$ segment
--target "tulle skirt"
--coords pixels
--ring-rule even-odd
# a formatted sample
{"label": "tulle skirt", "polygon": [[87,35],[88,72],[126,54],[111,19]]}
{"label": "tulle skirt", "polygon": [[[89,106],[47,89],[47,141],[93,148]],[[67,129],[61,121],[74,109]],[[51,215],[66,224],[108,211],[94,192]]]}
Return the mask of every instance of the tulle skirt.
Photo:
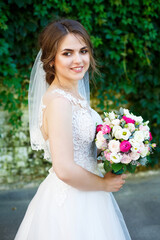
{"label": "tulle skirt", "polygon": [[131,239],[124,221],[123,217],[115,200],[112,194],[102,191],[81,191],[66,184],[57,177],[54,171],[50,168],[49,174],[40,185],[35,195],[31,201],[21,224],[15,237],[15,240],[127,240]]}

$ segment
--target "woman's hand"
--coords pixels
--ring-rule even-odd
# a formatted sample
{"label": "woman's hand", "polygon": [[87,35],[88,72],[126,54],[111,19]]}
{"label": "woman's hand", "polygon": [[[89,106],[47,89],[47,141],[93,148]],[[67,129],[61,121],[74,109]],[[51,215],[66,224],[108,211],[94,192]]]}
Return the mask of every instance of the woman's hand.
{"label": "woman's hand", "polygon": [[103,180],[104,178],[104,185],[105,191],[110,192],[116,192],[120,190],[125,182],[126,176],[125,174],[119,175],[114,174],[110,172],[109,172],[105,174]]}

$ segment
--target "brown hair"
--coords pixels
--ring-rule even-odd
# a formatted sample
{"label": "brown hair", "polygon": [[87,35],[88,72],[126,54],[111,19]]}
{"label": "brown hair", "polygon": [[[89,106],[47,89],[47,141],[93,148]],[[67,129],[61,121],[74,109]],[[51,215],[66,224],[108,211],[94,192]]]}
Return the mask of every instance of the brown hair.
{"label": "brown hair", "polygon": [[46,73],[46,81],[50,84],[52,83],[55,77],[55,68],[50,66],[51,61],[54,61],[59,45],[64,36],[65,36],[70,33],[77,34],[81,37],[82,37],[88,48],[88,49],[90,56],[90,69],[92,73],[92,77],[94,72],[97,72],[96,65],[96,63],[93,57],[93,49],[91,41],[89,35],[84,27],[77,21],[69,19],[61,19],[63,20],[54,21],[48,24],[44,29],[40,35],[39,40],[40,46],[42,50],[41,62],[42,61],[43,62],[43,66],[44,70]]}

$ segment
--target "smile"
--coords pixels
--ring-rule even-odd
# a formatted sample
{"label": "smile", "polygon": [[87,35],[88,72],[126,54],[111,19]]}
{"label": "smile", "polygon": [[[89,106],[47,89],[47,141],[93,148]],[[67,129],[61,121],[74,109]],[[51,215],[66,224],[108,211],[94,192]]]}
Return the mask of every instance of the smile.
{"label": "smile", "polygon": [[75,67],[70,69],[73,70],[75,72],[82,72],[83,68],[83,66],[81,67]]}

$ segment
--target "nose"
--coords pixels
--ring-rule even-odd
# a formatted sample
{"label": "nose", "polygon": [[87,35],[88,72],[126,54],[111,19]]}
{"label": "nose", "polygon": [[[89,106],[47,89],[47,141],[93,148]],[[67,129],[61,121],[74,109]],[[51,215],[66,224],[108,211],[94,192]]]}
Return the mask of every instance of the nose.
{"label": "nose", "polygon": [[81,55],[79,53],[75,53],[74,58],[74,63],[81,63],[82,61]]}

